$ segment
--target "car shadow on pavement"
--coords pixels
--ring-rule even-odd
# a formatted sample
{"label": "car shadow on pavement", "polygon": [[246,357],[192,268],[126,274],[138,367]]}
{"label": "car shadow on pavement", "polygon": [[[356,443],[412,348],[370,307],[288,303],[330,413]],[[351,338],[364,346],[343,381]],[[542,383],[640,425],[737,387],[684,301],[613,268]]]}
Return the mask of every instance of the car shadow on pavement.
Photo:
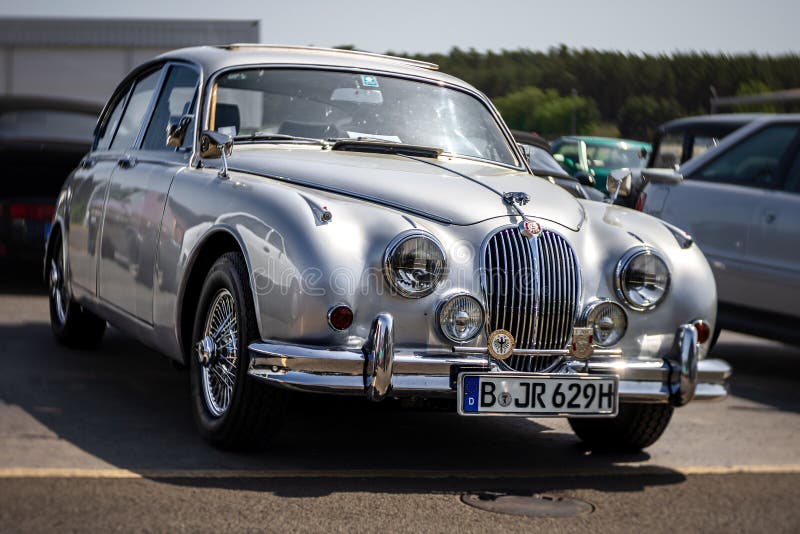
{"label": "car shadow on pavement", "polygon": [[[774,408],[778,410],[799,413],[800,407],[800,347],[724,331],[710,357],[723,359],[729,362],[733,369],[730,394],[757,402],[764,406],[751,408],[757,410]],[[742,410],[750,408],[740,407]]]}
{"label": "car shadow on pavement", "polygon": [[[89,351],[68,350],[56,344],[45,321],[0,326],[1,359],[7,372],[0,375],[0,395],[15,449],[12,455],[16,467],[119,468],[161,481],[182,485],[226,487],[290,493],[299,496],[328,491],[361,491],[367,486],[388,491],[453,491],[549,487],[603,487],[635,492],[648,485],[681,483],[683,476],[671,470],[641,470],[634,464],[650,459],[646,452],[631,455],[591,454],[568,430],[551,427],[546,420],[533,421],[513,418],[468,419],[443,411],[404,408],[393,402],[374,404],[360,398],[293,394],[290,421],[264,453],[230,453],[214,449],[200,439],[191,418],[187,372],[176,370],[165,358],[110,328],[100,349]],[[223,477],[230,471],[269,473],[263,479]],[[170,472],[212,472],[216,475],[167,478]],[[283,471],[295,481],[291,484],[281,483]],[[619,482],[616,477],[624,474],[642,474]],[[603,476],[575,476],[584,473]]]}

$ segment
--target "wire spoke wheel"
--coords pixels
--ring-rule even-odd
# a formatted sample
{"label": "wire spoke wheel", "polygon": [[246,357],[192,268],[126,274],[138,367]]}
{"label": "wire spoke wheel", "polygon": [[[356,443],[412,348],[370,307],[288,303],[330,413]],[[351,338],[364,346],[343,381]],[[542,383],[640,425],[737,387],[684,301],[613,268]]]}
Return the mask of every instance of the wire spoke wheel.
{"label": "wire spoke wheel", "polygon": [[68,300],[66,294],[64,286],[63,263],[63,251],[59,245],[54,257],[50,263],[49,285],[50,293],[50,297],[53,303],[58,320],[63,325],[66,321]]}
{"label": "wire spoke wheel", "polygon": [[216,417],[221,417],[229,409],[233,397],[238,369],[239,323],[234,297],[229,290],[223,288],[218,291],[214,297],[208,312],[203,333],[204,338],[208,338],[212,341],[215,348],[214,357],[209,360],[207,364],[201,367],[201,384],[206,405],[210,413]]}

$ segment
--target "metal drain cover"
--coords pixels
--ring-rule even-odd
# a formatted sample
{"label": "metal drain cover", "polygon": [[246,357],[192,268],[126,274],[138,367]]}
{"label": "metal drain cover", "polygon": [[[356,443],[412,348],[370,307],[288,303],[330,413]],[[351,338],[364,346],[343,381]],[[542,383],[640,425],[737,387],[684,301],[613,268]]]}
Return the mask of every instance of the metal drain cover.
{"label": "metal drain cover", "polygon": [[565,496],[541,494],[515,494],[492,492],[463,494],[461,500],[466,504],[482,510],[513,515],[532,517],[567,517],[588,514],[594,511],[594,506],[587,502]]}

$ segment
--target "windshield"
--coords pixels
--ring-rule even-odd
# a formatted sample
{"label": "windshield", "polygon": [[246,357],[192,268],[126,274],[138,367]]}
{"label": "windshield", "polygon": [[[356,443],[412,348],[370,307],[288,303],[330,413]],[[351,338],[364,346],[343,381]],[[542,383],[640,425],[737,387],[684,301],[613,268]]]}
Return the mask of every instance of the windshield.
{"label": "windshield", "polygon": [[529,155],[528,159],[531,169],[540,173],[552,173],[553,175],[560,176],[564,174],[564,171],[558,163],[549,152],[537,146],[524,144],[526,150]]}
{"label": "windshield", "polygon": [[434,84],[380,75],[306,69],[259,69],[234,70],[219,77],[215,89],[215,102],[209,122],[209,128],[242,139],[251,136],[281,135],[317,139],[366,139],[436,148],[451,154],[483,159],[518,167],[514,153],[493,116],[479,100],[467,93]]}
{"label": "windshield", "polygon": [[639,146],[633,146],[623,142],[616,145],[599,145],[587,144],[587,157],[589,161],[589,166],[594,169],[603,168],[611,170],[621,168],[640,168],[645,166],[648,151]]}

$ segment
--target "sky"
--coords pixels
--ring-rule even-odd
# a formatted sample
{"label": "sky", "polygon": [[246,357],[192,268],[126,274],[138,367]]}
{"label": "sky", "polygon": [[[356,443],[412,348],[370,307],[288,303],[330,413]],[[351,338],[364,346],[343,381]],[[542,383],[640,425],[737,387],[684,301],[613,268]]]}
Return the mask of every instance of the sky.
{"label": "sky", "polygon": [[800,0],[662,0],[658,1],[592,0],[539,1],[535,0],[393,0],[284,0],[280,1],[258,0],[171,0],[138,0],[131,2],[116,0],[0,0],[0,16],[104,18],[180,18],[261,20],[261,42],[326,46],[350,44],[371,52],[446,52],[453,48],[501,51],[523,48],[543,50],[563,44],[573,48],[589,48],[651,54],[692,51],[771,54],[800,53],[800,32],[796,29],[800,15]]}

